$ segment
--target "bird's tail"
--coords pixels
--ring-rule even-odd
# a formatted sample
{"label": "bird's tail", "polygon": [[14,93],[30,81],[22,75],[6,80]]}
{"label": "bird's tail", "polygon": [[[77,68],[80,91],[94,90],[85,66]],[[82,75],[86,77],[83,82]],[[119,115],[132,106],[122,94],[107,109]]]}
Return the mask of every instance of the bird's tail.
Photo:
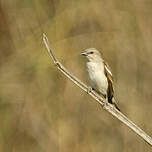
{"label": "bird's tail", "polygon": [[113,106],[114,105],[116,109],[120,111],[120,109],[115,102],[114,104],[113,102]]}
{"label": "bird's tail", "polygon": [[113,96],[112,100],[112,104],[116,107],[115,108],[120,111],[120,109],[117,105],[115,100]]}

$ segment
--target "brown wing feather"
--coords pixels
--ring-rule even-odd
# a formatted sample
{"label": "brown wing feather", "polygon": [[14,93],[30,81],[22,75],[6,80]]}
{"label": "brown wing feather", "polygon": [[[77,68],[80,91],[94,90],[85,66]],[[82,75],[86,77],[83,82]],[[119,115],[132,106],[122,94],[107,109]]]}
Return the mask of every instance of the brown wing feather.
{"label": "brown wing feather", "polygon": [[107,92],[108,100],[109,103],[113,103],[112,100],[112,99],[114,95],[114,91],[113,78],[112,73],[111,73],[109,65],[104,61],[104,65],[107,67],[104,68],[104,72],[107,78],[108,82],[108,88]]}
{"label": "brown wing feather", "polygon": [[120,111],[120,109],[119,108],[115,102],[115,100],[113,100],[114,92],[113,77],[111,72],[110,69],[109,65],[104,61],[105,68],[104,69],[105,75],[107,76],[108,84],[107,97],[108,95],[108,102],[112,104],[116,107],[116,109]]}

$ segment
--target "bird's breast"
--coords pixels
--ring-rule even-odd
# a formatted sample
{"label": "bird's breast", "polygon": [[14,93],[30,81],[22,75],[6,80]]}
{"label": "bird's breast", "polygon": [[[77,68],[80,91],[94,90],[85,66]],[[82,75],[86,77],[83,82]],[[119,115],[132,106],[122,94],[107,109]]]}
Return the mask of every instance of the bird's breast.
{"label": "bird's breast", "polygon": [[92,88],[93,88],[101,92],[102,93],[106,93],[108,87],[108,83],[107,78],[104,73],[104,64],[102,63],[98,63],[88,62],[86,65],[86,67],[88,75],[88,80]]}

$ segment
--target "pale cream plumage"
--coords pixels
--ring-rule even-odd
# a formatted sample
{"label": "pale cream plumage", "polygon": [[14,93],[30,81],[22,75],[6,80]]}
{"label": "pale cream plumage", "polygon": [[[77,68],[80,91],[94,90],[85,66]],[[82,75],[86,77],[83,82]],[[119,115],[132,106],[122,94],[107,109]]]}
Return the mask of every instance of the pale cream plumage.
{"label": "pale cream plumage", "polygon": [[119,109],[115,103],[114,100],[114,91],[113,80],[112,73],[109,66],[108,65],[104,60],[102,55],[97,49],[93,48],[88,48],[90,49],[86,49],[82,54],[82,55],[86,56],[87,60],[86,66],[86,70],[88,75],[88,80],[93,90],[94,90],[98,93],[103,95],[107,100],[109,103],[114,104],[115,107],[119,110]]}

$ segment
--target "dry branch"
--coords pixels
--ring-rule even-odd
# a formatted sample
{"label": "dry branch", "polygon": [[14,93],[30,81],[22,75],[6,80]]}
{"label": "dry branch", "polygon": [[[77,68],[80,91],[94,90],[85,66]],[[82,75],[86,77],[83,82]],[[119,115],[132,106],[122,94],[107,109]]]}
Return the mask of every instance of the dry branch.
{"label": "dry branch", "polygon": [[53,53],[53,52],[49,44],[49,42],[47,37],[44,33],[43,35],[43,40],[48,52],[54,63],[61,72],[66,76],[73,82],[83,90],[86,92],[95,99],[95,101],[99,103],[103,108],[114,116],[131,129],[143,139],[149,144],[152,146],[152,138],[148,135],[141,129],[135,124],[113,106],[112,105],[107,103],[104,98],[103,98],[97,94],[97,93],[92,90],[88,92],[89,88],[88,86],[87,86],[74,76],[58,61]]}

